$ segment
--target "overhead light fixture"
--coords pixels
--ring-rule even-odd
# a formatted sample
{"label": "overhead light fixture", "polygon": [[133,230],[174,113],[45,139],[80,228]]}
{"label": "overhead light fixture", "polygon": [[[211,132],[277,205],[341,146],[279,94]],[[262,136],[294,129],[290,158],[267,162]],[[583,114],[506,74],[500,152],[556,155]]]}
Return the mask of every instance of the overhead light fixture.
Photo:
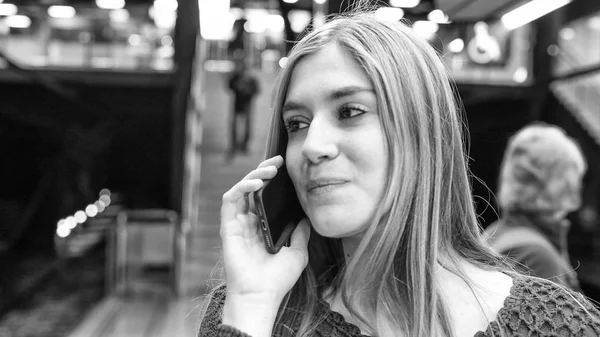
{"label": "overhead light fixture", "polygon": [[15,15],[18,11],[17,5],[5,3],[7,4],[0,4],[0,16],[8,16]]}
{"label": "overhead light fixture", "polygon": [[449,17],[443,11],[439,9],[435,9],[428,14],[427,19],[438,24],[446,24],[450,23]]}
{"label": "overhead light fixture", "polygon": [[452,52],[453,53],[461,53],[464,49],[465,43],[464,45],[464,40],[460,38],[457,38],[448,43],[447,47],[448,51]]}
{"label": "overhead light fixture", "polygon": [[267,29],[272,31],[275,32],[283,32],[285,24],[282,16],[278,14],[268,14],[265,21],[266,27]]}
{"label": "overhead light fixture", "polygon": [[96,4],[98,8],[105,9],[121,9],[125,7],[125,0],[96,0]]}
{"label": "overhead light fixture", "polygon": [[70,6],[66,6],[54,5],[55,6],[50,6],[47,11],[49,16],[55,18],[66,18],[66,19],[75,17],[76,13],[75,8],[74,8]]}
{"label": "overhead light fixture", "polygon": [[409,8],[413,8],[420,4],[420,0],[390,0],[390,6],[394,7]]}
{"label": "overhead light fixture", "polygon": [[413,30],[419,35],[429,40],[429,39],[434,38],[433,37],[437,32],[439,28],[438,24],[434,22],[423,20],[418,20],[420,21],[415,21],[412,26]]}
{"label": "overhead light fixture", "polygon": [[292,31],[296,33],[301,33],[307,26],[310,22],[312,16],[310,12],[306,10],[298,10],[294,9],[288,13],[288,17]]}
{"label": "overhead light fixture", "polygon": [[293,4],[293,3],[297,3],[299,1],[297,0],[283,0],[283,2]]}
{"label": "overhead light fixture", "polygon": [[22,15],[13,15],[5,18],[4,22],[8,27],[13,28],[19,28],[23,29],[28,28],[31,26],[31,20],[29,17]]}
{"label": "overhead light fixture", "polygon": [[533,21],[547,14],[572,2],[572,0],[533,0],[505,14],[501,17],[501,21],[505,27],[509,30],[515,29]]}
{"label": "overhead light fixture", "polygon": [[117,23],[123,23],[128,21],[130,17],[130,13],[125,9],[114,9],[116,10],[111,10],[109,14],[110,20]]}
{"label": "overhead light fixture", "polygon": [[400,8],[388,7],[381,7],[376,10],[375,15],[379,20],[396,22],[402,19],[404,15],[404,11]]}
{"label": "overhead light fixture", "polygon": [[230,11],[231,5],[229,0],[221,0],[217,1],[211,0],[199,0],[200,30],[202,37],[207,40],[225,40],[229,38],[232,33],[232,29],[235,21],[235,16]]}

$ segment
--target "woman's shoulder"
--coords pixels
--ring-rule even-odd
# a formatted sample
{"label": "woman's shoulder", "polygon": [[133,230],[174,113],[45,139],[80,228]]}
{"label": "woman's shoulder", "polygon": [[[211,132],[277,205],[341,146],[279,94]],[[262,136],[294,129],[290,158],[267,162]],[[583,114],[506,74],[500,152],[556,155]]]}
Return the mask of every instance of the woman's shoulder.
{"label": "woman's shoulder", "polygon": [[559,332],[564,332],[570,336],[600,336],[600,313],[596,307],[580,293],[573,291],[548,280],[529,276],[518,275],[513,277],[513,284],[508,297],[504,300],[504,305],[499,311],[495,321],[490,324],[485,332],[475,335],[481,337],[499,335],[501,331],[509,336],[520,336],[535,333],[541,336],[553,336]]}
{"label": "woman's shoulder", "polygon": [[225,300],[226,292],[226,287],[224,284],[214,288],[209,294],[208,293],[203,301],[204,308],[201,316],[198,336],[217,336],[217,327],[221,324],[222,318],[222,312]]}

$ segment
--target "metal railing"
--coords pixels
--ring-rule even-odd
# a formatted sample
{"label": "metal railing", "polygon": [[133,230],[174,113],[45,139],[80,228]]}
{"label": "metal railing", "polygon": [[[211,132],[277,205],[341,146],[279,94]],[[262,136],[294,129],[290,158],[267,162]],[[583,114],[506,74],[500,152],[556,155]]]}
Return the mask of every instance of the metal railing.
{"label": "metal railing", "polygon": [[175,211],[160,209],[122,210],[117,217],[117,227],[107,233],[107,249],[106,282],[108,294],[127,294],[136,290],[137,285],[145,281],[143,272],[144,268],[153,266],[168,267],[168,283],[171,293],[175,296],[179,296],[183,293],[182,284],[183,266],[186,248],[186,235],[182,228],[179,216]]}

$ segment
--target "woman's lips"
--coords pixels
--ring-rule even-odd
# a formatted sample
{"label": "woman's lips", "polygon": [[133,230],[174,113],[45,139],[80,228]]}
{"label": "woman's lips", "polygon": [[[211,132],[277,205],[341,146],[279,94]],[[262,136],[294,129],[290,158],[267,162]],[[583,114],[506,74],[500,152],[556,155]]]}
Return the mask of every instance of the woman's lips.
{"label": "woman's lips", "polygon": [[339,187],[348,181],[340,179],[324,178],[320,179],[312,179],[307,182],[306,187],[307,192],[312,194],[316,194],[330,191]]}

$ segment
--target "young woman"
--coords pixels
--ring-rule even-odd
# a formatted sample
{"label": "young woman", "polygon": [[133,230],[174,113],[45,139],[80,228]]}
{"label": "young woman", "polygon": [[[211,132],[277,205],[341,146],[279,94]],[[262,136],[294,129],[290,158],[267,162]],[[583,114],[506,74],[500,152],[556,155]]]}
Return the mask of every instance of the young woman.
{"label": "young woman", "polygon": [[[460,115],[446,68],[432,47],[402,23],[381,21],[368,12],[335,19],[305,36],[295,47],[275,86],[274,109],[266,160],[222,196],[221,233],[226,284],[213,291],[199,330],[199,336],[413,336],[494,336],[551,335],[561,330],[577,336],[600,335],[599,313],[581,296],[542,279],[528,278],[511,272],[481,239],[470,189]],[[248,193],[258,190],[266,179],[271,179],[284,164],[306,216],[293,233],[290,246],[273,255],[266,252],[255,215],[249,210]]]}

